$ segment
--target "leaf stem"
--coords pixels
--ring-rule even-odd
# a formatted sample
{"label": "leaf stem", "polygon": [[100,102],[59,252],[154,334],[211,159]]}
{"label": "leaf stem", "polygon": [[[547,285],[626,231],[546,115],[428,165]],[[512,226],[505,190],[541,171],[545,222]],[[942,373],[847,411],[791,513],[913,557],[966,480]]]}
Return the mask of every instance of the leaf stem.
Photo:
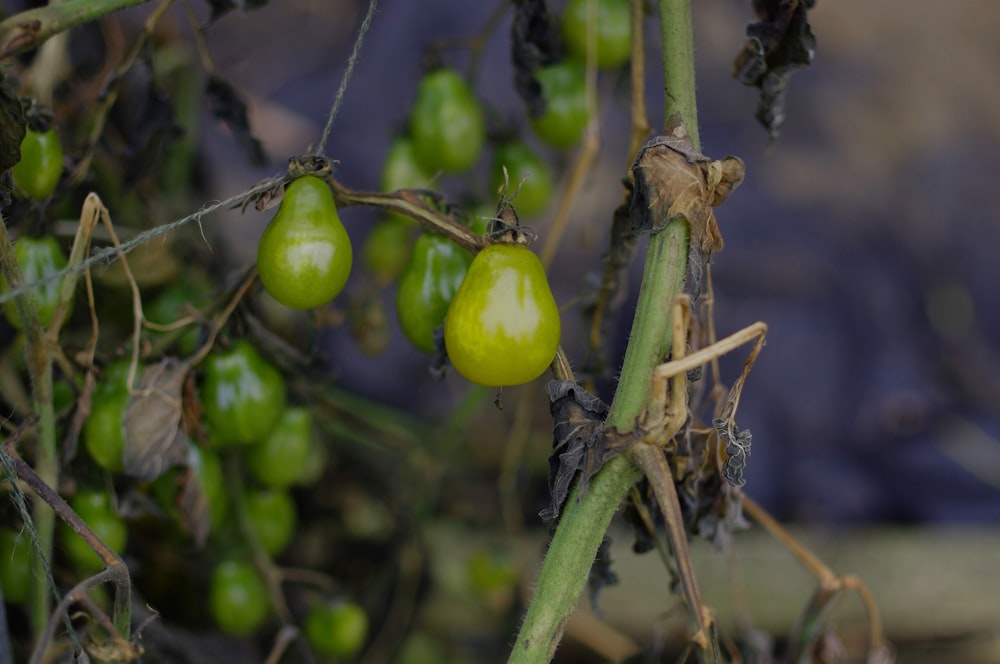
{"label": "leaf stem", "polygon": [[46,40],[53,36],[80,24],[119,10],[144,3],[149,0],[65,0],[60,3],[51,3],[46,6],[24,11],[9,17],[0,23],[0,61],[37,47]]}
{"label": "leaf stem", "polygon": [[[554,653],[566,621],[574,609],[607,528],[621,501],[642,473],[627,459],[615,456],[591,479],[587,493],[581,497],[575,490],[570,497],[542,566],[534,595],[509,661],[513,664],[548,662]],[[650,239],[636,313],[617,390],[606,424],[624,433],[633,430],[647,400],[653,368],[663,361],[669,352],[672,337],[671,304],[683,290],[689,246],[689,227],[684,219],[671,221]],[[696,111],[690,0],[659,0],[664,69],[665,101],[665,126],[684,126],[694,147],[699,148]]]}

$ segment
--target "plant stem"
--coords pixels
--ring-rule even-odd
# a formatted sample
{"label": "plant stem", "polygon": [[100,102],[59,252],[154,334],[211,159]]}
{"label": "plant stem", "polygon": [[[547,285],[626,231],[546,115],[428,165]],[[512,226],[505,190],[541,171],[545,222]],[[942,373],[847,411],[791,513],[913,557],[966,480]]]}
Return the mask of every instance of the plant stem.
{"label": "plant stem", "polygon": [[[640,476],[638,469],[626,458],[614,457],[591,479],[587,493],[580,498],[575,490],[569,499],[540,571],[535,593],[509,660],[510,664],[542,663],[551,660],[567,619],[575,608],[606,530],[621,501]],[[652,370],[668,356],[672,338],[671,303],[683,291],[689,244],[689,227],[684,219],[672,221],[650,238],[635,318],[615,397],[606,424],[623,432],[632,431],[647,401]],[[690,0],[659,0],[665,82],[665,126],[684,125],[694,148],[699,148],[696,111]]]}
{"label": "plant stem", "polygon": [[35,48],[49,38],[82,23],[90,21],[115,11],[147,2],[149,0],[65,0],[60,3],[52,3],[46,6],[20,12],[0,22],[0,60],[6,59],[25,51]]}
{"label": "plant stem", "polygon": [[[31,380],[34,412],[39,415],[39,439],[35,457],[35,470],[41,481],[53,488],[58,487],[58,465],[54,411],[52,397],[52,356],[38,319],[36,307],[30,293],[25,293],[14,299],[25,335],[25,355]],[[42,559],[51,560],[56,516],[46,502],[36,495],[33,508],[32,518],[39,542],[41,557],[36,555],[34,562],[30,608],[31,623],[36,636],[44,630],[49,617],[50,601],[49,576],[41,569]],[[5,221],[0,214],[0,267],[11,291],[24,286],[24,279],[8,234]]]}

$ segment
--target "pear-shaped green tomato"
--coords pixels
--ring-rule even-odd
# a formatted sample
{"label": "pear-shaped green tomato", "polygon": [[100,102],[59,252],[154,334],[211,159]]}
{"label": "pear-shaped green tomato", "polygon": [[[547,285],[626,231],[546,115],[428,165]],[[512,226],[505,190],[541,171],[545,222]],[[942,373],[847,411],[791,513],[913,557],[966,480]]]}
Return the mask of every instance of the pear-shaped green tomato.
{"label": "pear-shaped green tomato", "polygon": [[[603,69],[615,68],[628,61],[631,51],[631,27],[630,4],[628,0],[595,0],[594,5],[594,28],[596,66]],[[562,17],[562,34],[570,54],[581,62],[585,60],[587,52],[588,26],[591,0],[570,0],[564,10]]]}
{"label": "pear-shaped green tomato", "polygon": [[487,386],[510,386],[529,382],[543,373],[553,360],[560,340],[560,322],[559,313],[540,260],[527,247],[511,244],[493,244],[482,250],[474,259],[448,310],[445,326],[445,343],[449,358],[458,372],[470,381]]}
{"label": "pear-shaped green tomato", "polygon": [[341,292],[349,276],[352,263],[352,249],[349,237],[340,219],[329,187],[323,180],[314,176],[302,176],[288,185],[278,211],[265,230],[258,246],[258,270],[262,284],[277,301],[291,308],[303,310],[316,307],[328,302]]}
{"label": "pear-shaped green tomato", "polygon": [[[63,269],[67,264],[66,257],[55,238],[51,236],[38,237],[22,236],[14,244],[14,252],[21,267],[25,284],[30,285]],[[30,295],[34,302],[39,322],[43,328],[47,328],[52,321],[58,304],[62,280],[58,279],[32,289]],[[18,329],[22,329],[22,321],[18,312],[15,298],[4,303],[4,313],[11,325]],[[8,289],[7,280],[0,275],[0,292]]]}
{"label": "pear-shaped green tomato", "polygon": [[414,346],[427,353],[434,353],[434,329],[443,324],[450,304],[461,284],[472,259],[470,254],[454,242],[440,235],[425,233],[417,239],[409,262],[401,277],[397,291],[396,306],[401,329]]}
{"label": "pear-shaped green tomato", "polygon": [[465,81],[456,71],[449,69],[439,69],[425,75],[419,85],[411,116],[411,130],[416,155],[427,170],[434,172],[459,173],[471,168],[479,157],[485,138],[485,123],[481,107],[473,92]]}

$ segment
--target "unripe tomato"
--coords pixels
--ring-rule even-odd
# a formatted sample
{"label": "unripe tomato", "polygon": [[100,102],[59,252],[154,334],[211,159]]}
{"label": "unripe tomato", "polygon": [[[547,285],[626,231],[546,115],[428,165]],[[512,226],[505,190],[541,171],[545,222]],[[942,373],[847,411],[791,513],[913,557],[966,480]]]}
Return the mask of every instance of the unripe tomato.
{"label": "unripe tomato", "polygon": [[333,657],[349,657],[360,652],[367,638],[369,626],[369,620],[364,608],[352,602],[340,601],[330,601],[313,606],[306,618],[304,626],[306,636],[311,646],[321,654]]}
{"label": "unripe tomato", "polygon": [[[615,68],[629,61],[631,50],[631,21],[629,0],[593,0],[595,7],[593,26],[596,52],[596,66],[603,69]],[[585,61],[587,46],[589,0],[570,0],[562,15],[562,34],[570,54],[581,62]]]}
{"label": "unripe tomato", "polygon": [[211,450],[202,448],[196,445],[190,445],[188,453],[188,462],[194,477],[208,506],[210,527],[215,529],[222,525],[229,511],[229,495],[226,488],[221,460],[218,455]]}
{"label": "unripe tomato", "polygon": [[[21,236],[14,244],[15,255],[21,267],[25,284],[30,285],[65,268],[67,264],[66,257],[56,240],[52,236],[38,237]],[[30,294],[35,304],[39,322],[42,328],[47,328],[51,323],[58,304],[62,278],[31,289]],[[4,304],[4,312],[9,322],[17,329],[23,329],[21,318],[18,313],[15,300],[11,299]],[[8,290],[7,280],[0,275],[0,290]]]}
{"label": "unripe tomato", "polygon": [[[84,444],[89,454],[99,466],[113,473],[119,472],[123,469],[124,437],[124,416],[131,396],[127,384],[130,364],[130,360],[121,360],[106,367],[104,380],[98,384],[93,394],[90,413],[81,432]],[[142,366],[138,366],[134,375],[139,376],[142,371]]]}
{"label": "unripe tomato", "polygon": [[505,183],[503,170],[505,166],[508,174],[507,186],[508,190],[507,195],[512,196],[517,192],[516,197],[513,201],[519,214],[525,218],[541,213],[548,207],[553,189],[553,183],[547,164],[524,144],[518,141],[509,141],[497,147],[494,157],[493,182],[494,190],[498,190]]}
{"label": "unripe tomato", "polygon": [[280,372],[263,358],[249,342],[240,339],[230,350],[210,355],[205,362],[205,372],[201,395],[205,416],[217,440],[222,443],[249,444],[260,441],[270,435],[285,408],[286,396],[285,382]]}
{"label": "unripe tomato", "polygon": [[[119,554],[124,550],[127,539],[127,528],[125,522],[113,509],[109,496],[106,492],[85,490],[75,494],[69,502],[70,506],[107,547]],[[104,567],[103,561],[79,535],[63,522],[61,523],[63,546],[70,560],[80,569],[88,572],[100,570]]]}
{"label": "unripe tomato", "polygon": [[276,300],[292,309],[310,309],[328,302],[341,292],[349,277],[353,257],[350,239],[339,217],[332,194],[324,180],[314,176],[302,176],[288,185],[278,211],[265,230],[258,246],[258,269],[261,283]]}
{"label": "unripe tomato", "polygon": [[268,490],[247,492],[244,497],[244,503],[250,523],[263,549],[271,556],[279,555],[289,544],[295,531],[297,519],[295,505],[290,494],[285,491],[272,489]]}
{"label": "unripe tomato", "polygon": [[[159,325],[171,325],[190,314],[195,303],[200,300],[200,291],[187,281],[180,280],[171,284],[147,306],[144,302],[143,312],[147,321]],[[196,351],[198,343],[198,325],[190,325],[177,341],[180,352],[185,355],[190,355]]]}
{"label": "unripe tomato", "polygon": [[[435,172],[427,170],[418,157],[413,139],[407,136],[399,136],[392,141],[381,172],[380,181],[381,191],[390,192],[401,189],[425,189],[429,187],[435,177]],[[411,222],[410,217],[403,217]]]}
{"label": "unripe tomato", "polygon": [[424,233],[417,239],[409,262],[400,280],[396,300],[396,309],[402,331],[414,346],[427,353],[434,353],[434,330],[443,324],[450,303],[457,292],[472,260],[470,254],[450,239],[433,233]]}
{"label": "unripe tomato", "polygon": [[363,248],[363,258],[366,267],[381,287],[394,281],[403,270],[410,254],[414,225],[412,221],[399,215],[393,215],[376,223],[369,232]]}
{"label": "unripe tomato", "polygon": [[260,442],[251,446],[246,455],[247,466],[252,475],[263,485],[274,488],[284,488],[301,482],[310,472],[309,466],[314,460],[312,428],[313,421],[311,413],[306,408],[290,407],[283,412],[271,433]]}
{"label": "unripe tomato", "polygon": [[39,132],[28,129],[21,145],[21,160],[12,167],[11,171],[16,187],[33,199],[41,201],[49,198],[55,189],[63,172],[63,150],[58,137],[53,130]]}
{"label": "unripe tomato", "polygon": [[485,122],[481,108],[473,92],[463,78],[452,69],[439,69],[425,75],[419,85],[411,117],[411,131],[417,156],[426,169],[433,172],[457,173],[469,169],[479,157],[485,138]]}
{"label": "unripe tomato", "polygon": [[560,323],[559,312],[548,284],[544,269],[536,255],[523,245],[491,244],[477,254],[448,310],[445,325],[445,345],[450,359],[456,370],[470,381],[487,386],[509,386],[529,382],[543,373],[553,360],[560,340]]}
{"label": "unripe tomato", "polygon": [[248,562],[230,560],[221,562],[214,570],[210,581],[209,596],[209,604],[216,623],[224,632],[237,636],[246,636],[255,631],[269,615],[270,605],[267,588],[254,567]]}
{"label": "unripe tomato", "polygon": [[124,440],[124,431],[123,420],[131,396],[126,389],[118,392],[101,395],[95,394],[91,406],[91,411],[82,430],[83,441],[88,452],[98,465],[113,473],[121,472],[123,468]]}
{"label": "unripe tomato", "polygon": [[553,147],[562,148],[573,146],[579,142],[589,119],[586,102],[585,83],[585,73],[582,65],[570,60],[538,69],[535,73],[535,77],[541,87],[546,106],[544,113],[540,116],[531,120],[533,128],[542,140]]}
{"label": "unripe tomato", "polygon": [[12,604],[19,604],[24,602],[29,598],[32,575],[31,552],[30,542],[27,536],[20,536],[17,531],[9,528],[1,528],[0,533],[0,586],[3,592],[3,601]]}

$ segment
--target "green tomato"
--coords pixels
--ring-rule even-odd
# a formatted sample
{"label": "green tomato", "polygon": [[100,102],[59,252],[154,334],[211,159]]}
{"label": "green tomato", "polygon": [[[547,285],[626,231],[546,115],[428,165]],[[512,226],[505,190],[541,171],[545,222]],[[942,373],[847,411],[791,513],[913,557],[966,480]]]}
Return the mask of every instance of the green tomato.
{"label": "green tomato", "polygon": [[19,604],[24,602],[29,598],[32,575],[31,546],[28,537],[19,535],[18,531],[8,528],[1,528],[0,533],[0,586],[3,592],[3,601],[10,604]]}
{"label": "green tomato", "polygon": [[[170,325],[187,316],[200,299],[200,292],[186,281],[181,280],[173,283],[155,298],[148,306],[144,305],[143,312],[147,321],[159,325]],[[185,355],[193,354],[197,348],[198,342],[198,325],[189,325],[183,335],[176,342],[181,352]]]}
{"label": "green tomato", "polygon": [[[121,554],[127,542],[127,527],[124,521],[112,507],[109,495],[103,491],[84,490],[75,494],[69,502],[70,506],[104,544],[117,553]],[[82,538],[63,521],[60,526],[62,530],[63,546],[70,560],[82,571],[91,572],[102,569],[105,565],[100,558]]]}
{"label": "green tomato", "polygon": [[265,230],[258,245],[258,269],[261,282],[267,291],[279,302],[291,308],[303,310],[317,307],[330,301],[342,291],[350,274],[353,257],[350,239],[339,217],[333,197],[326,182],[316,176],[302,176],[288,185],[278,211]]}
{"label": "green tomato", "polygon": [[[434,171],[426,169],[417,152],[414,141],[410,136],[399,136],[393,140],[384,162],[380,177],[380,183],[381,191],[390,192],[402,189],[426,189],[430,187],[436,174]],[[410,217],[402,217],[412,223]]]}
{"label": "green tomato", "polygon": [[210,355],[205,362],[205,372],[201,395],[205,416],[217,440],[224,444],[249,444],[263,440],[270,435],[285,409],[286,397],[285,381],[280,372],[263,358],[249,342],[240,339],[230,350]]}
{"label": "green tomato", "polygon": [[299,483],[310,471],[310,465],[314,459],[313,449],[315,445],[312,434],[313,420],[311,413],[305,408],[289,407],[283,413],[270,435],[260,442],[251,446],[246,455],[246,460],[249,471],[261,484],[274,488],[283,488]]}
{"label": "green tomato", "polygon": [[263,549],[271,556],[276,556],[283,552],[291,540],[296,528],[296,508],[291,495],[284,490],[270,490],[247,492],[244,497],[244,504],[252,527]]}
{"label": "green tomato", "polygon": [[414,224],[407,217],[405,221],[400,221],[403,217],[395,214],[380,221],[373,226],[366,239],[363,249],[363,259],[366,267],[381,287],[394,281],[399,276],[406,264],[410,253]]}
{"label": "green tomato", "polygon": [[629,0],[570,0],[562,15],[562,34],[570,55],[582,62],[586,60],[588,29],[588,3],[594,1],[594,35],[596,51],[596,66],[603,69],[609,69],[621,66],[629,60],[631,52],[631,21]]}
{"label": "green tomato", "polygon": [[228,559],[217,565],[211,577],[209,603],[211,611],[218,626],[226,633],[237,636],[245,636],[254,632],[270,614],[270,604],[267,588],[256,570],[250,563]]}
{"label": "green tomato", "polygon": [[131,396],[126,389],[115,392],[95,392],[91,406],[91,411],[82,430],[83,441],[88,452],[97,464],[112,473],[122,472],[125,440],[124,431],[124,418]]}
{"label": "green tomato", "polygon": [[495,191],[505,184],[503,170],[505,166],[508,174],[507,187],[507,195],[512,196],[517,192],[513,203],[520,216],[530,217],[541,213],[548,207],[554,187],[548,167],[545,162],[520,141],[510,141],[497,147],[494,157],[493,186]]}
{"label": "green tomato", "polygon": [[[68,264],[65,255],[55,239],[50,236],[38,238],[22,236],[14,244],[14,251],[22,270],[25,284],[29,285],[62,270]],[[45,329],[51,324],[59,299],[59,291],[62,285],[62,278],[31,289],[30,295],[34,301],[40,325]],[[12,299],[4,303],[4,312],[11,325],[17,329],[23,329],[22,322],[17,310],[16,301]],[[7,280],[0,275],[0,290],[8,290]]]}
{"label": "green tomato", "polygon": [[396,309],[402,331],[414,346],[427,353],[434,353],[434,330],[443,324],[450,304],[461,284],[472,259],[468,252],[446,237],[426,232],[417,239],[409,262],[400,280],[396,300]]}
{"label": "green tomato", "polygon": [[452,364],[459,373],[472,382],[487,386],[510,386],[529,382],[543,373],[553,360],[560,340],[560,316],[543,268],[536,255],[526,247],[514,244],[494,244],[486,247],[474,259],[459,290],[448,309],[445,325],[445,345]]}
{"label": "green tomato", "polygon": [[434,172],[456,173],[466,171],[475,164],[481,152],[485,139],[485,123],[481,107],[470,87],[456,71],[449,69],[439,69],[425,75],[419,85],[411,117],[411,128],[416,154],[426,170]]}
{"label": "green tomato", "polygon": [[349,657],[357,654],[364,645],[368,635],[369,625],[368,615],[362,607],[355,603],[343,601],[330,601],[313,606],[306,618],[304,626],[307,639],[312,647],[321,654],[333,657]]}
{"label": "green tomato", "polygon": [[202,448],[196,445],[190,445],[188,455],[188,464],[192,470],[194,479],[197,483],[208,506],[209,512],[209,522],[213,530],[222,525],[229,511],[229,495],[226,488],[221,460],[217,454],[210,450]]}
{"label": "green tomato", "polygon": [[567,148],[579,142],[589,119],[586,102],[584,68],[579,63],[569,60],[538,69],[534,75],[542,89],[542,94],[546,104],[544,114],[530,121],[538,136],[546,143],[556,148]]}
{"label": "green tomato", "polygon": [[63,171],[63,150],[58,137],[53,130],[38,132],[28,129],[21,145],[21,160],[12,167],[11,171],[16,187],[33,199],[40,201],[48,199],[55,190]]}

